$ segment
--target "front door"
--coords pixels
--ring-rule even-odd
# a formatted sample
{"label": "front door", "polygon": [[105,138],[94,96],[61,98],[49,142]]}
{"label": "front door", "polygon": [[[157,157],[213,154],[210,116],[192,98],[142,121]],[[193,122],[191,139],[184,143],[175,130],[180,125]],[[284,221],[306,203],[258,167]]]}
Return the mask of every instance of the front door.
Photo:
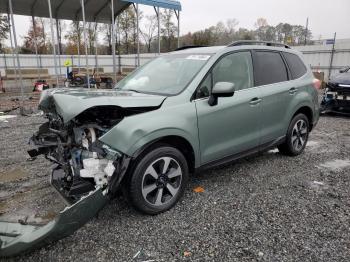
{"label": "front door", "polygon": [[[201,165],[206,164],[210,162],[234,155],[259,146],[260,130],[260,92],[259,88],[254,88],[253,73],[251,54],[249,51],[230,53],[219,60],[203,81],[197,91],[195,103],[197,111],[199,135],[201,154]],[[234,84],[235,88],[235,93],[233,97],[223,97],[218,99],[218,104],[214,106],[208,105],[208,98],[212,88],[218,82],[230,82]]]}

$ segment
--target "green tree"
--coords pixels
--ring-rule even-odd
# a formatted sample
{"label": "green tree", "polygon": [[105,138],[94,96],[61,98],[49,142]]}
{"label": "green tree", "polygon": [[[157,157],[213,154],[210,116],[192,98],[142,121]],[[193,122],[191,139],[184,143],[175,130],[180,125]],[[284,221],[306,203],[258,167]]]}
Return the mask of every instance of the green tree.
{"label": "green tree", "polygon": [[3,48],[3,41],[7,39],[8,39],[8,33],[10,29],[8,21],[8,17],[0,14],[0,50],[4,49]]}

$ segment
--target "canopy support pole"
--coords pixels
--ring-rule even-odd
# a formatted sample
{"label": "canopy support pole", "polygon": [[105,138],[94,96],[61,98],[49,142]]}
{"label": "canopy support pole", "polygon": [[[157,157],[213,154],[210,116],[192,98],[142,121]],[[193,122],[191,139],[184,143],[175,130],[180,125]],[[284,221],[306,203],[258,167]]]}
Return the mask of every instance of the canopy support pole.
{"label": "canopy support pole", "polygon": [[51,36],[52,40],[52,44],[54,60],[55,69],[56,79],[56,87],[59,87],[59,78],[57,68],[57,63],[56,50],[55,41],[54,30],[52,14],[51,4],[51,0],[47,0],[49,9],[50,20]]}
{"label": "canopy support pole", "polygon": [[40,71],[40,62],[38,56],[38,48],[37,39],[36,24],[34,16],[32,16],[32,22],[34,37],[34,43],[35,51],[37,66],[37,70],[38,80],[42,79],[41,78]]}
{"label": "canopy support pole", "polygon": [[17,63],[17,72],[19,73],[19,77],[21,90],[21,113],[23,112],[24,100],[24,88],[22,76],[20,61],[18,51],[17,39],[16,34],[14,19],[13,14],[12,0],[9,0],[9,7],[10,11],[12,28],[13,32],[13,38],[15,47],[15,51]]}
{"label": "canopy support pole", "polygon": [[116,43],[115,38],[115,27],[114,10],[114,2],[115,1],[111,0],[111,16],[112,14],[111,21],[111,30],[112,50],[113,68],[113,79],[116,84],[116,63],[115,58],[116,60],[115,47]]}
{"label": "canopy support pole", "polygon": [[95,22],[95,33],[94,38],[95,54],[95,68],[96,66],[95,73],[96,71],[99,76],[98,65],[98,56],[97,41],[97,29],[98,25],[96,21]]}
{"label": "canopy support pole", "polygon": [[136,14],[137,30],[137,66],[140,67],[140,41],[139,36],[140,32],[139,25],[139,5],[137,2],[136,7]]}
{"label": "canopy support pole", "polygon": [[57,50],[59,70],[59,75],[62,76],[61,65],[61,48],[60,37],[60,33],[59,26],[60,28],[59,21],[56,17],[56,26],[57,42]]}
{"label": "canopy support pole", "polygon": [[12,57],[13,68],[15,73],[15,80],[16,86],[19,86],[18,79],[18,73],[16,65],[16,61],[15,52],[13,44],[12,29],[12,22],[10,22],[10,15],[8,12],[8,18],[7,16],[8,22],[9,26],[10,24],[11,29],[9,31],[10,37],[10,41]]}
{"label": "canopy support pole", "polygon": [[174,10],[175,12],[175,14],[177,18],[178,23],[177,34],[178,32],[177,41],[177,46],[179,49],[180,45],[180,11],[178,10],[179,11]]}
{"label": "canopy support pole", "polygon": [[117,17],[115,23],[116,21],[116,42],[118,46],[118,51],[117,49],[118,55],[118,73],[120,76],[122,72],[121,65],[121,58],[120,47],[121,43],[120,40],[121,38],[119,29],[120,27],[119,17]]}
{"label": "canopy support pole", "polygon": [[81,63],[80,58],[80,48],[81,38],[80,25],[80,21],[77,21],[77,27],[78,37],[77,48],[78,64],[78,75],[80,72]]}
{"label": "canopy support pole", "polygon": [[85,11],[85,5],[84,0],[81,0],[81,4],[83,20],[83,34],[85,50],[85,54],[86,70],[87,85],[90,90],[89,72],[88,52],[87,37],[86,32],[86,28]]}
{"label": "canopy support pole", "polygon": [[157,35],[158,33],[157,37],[158,47],[157,46],[158,51],[158,55],[160,55],[160,41],[161,43],[160,38],[160,9],[158,5],[157,9],[155,6],[154,9],[156,13],[158,26],[157,27],[158,30]]}

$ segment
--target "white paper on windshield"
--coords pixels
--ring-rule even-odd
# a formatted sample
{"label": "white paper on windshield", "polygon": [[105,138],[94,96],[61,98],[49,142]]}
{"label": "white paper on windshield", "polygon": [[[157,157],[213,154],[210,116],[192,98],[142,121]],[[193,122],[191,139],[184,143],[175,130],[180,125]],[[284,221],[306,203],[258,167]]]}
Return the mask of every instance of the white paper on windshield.
{"label": "white paper on windshield", "polygon": [[211,57],[208,55],[191,55],[189,56],[185,59],[196,60],[201,60],[205,61],[209,59]]}

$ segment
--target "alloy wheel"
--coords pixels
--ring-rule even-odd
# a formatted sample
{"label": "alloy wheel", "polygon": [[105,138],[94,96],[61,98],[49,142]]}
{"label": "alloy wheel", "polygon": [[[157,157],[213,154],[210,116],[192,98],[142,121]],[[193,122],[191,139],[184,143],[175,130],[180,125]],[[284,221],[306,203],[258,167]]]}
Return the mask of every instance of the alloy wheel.
{"label": "alloy wheel", "polygon": [[292,131],[292,136],[291,140],[294,150],[298,151],[302,150],[306,142],[308,134],[308,129],[307,124],[303,119],[299,119],[295,124]]}
{"label": "alloy wheel", "polygon": [[170,157],[162,157],[159,158],[149,165],[143,175],[142,184],[142,194],[146,202],[150,204],[155,206],[159,206],[163,205],[167,203],[174,198],[180,189],[181,184],[182,180],[182,170],[180,165],[174,158]]}

